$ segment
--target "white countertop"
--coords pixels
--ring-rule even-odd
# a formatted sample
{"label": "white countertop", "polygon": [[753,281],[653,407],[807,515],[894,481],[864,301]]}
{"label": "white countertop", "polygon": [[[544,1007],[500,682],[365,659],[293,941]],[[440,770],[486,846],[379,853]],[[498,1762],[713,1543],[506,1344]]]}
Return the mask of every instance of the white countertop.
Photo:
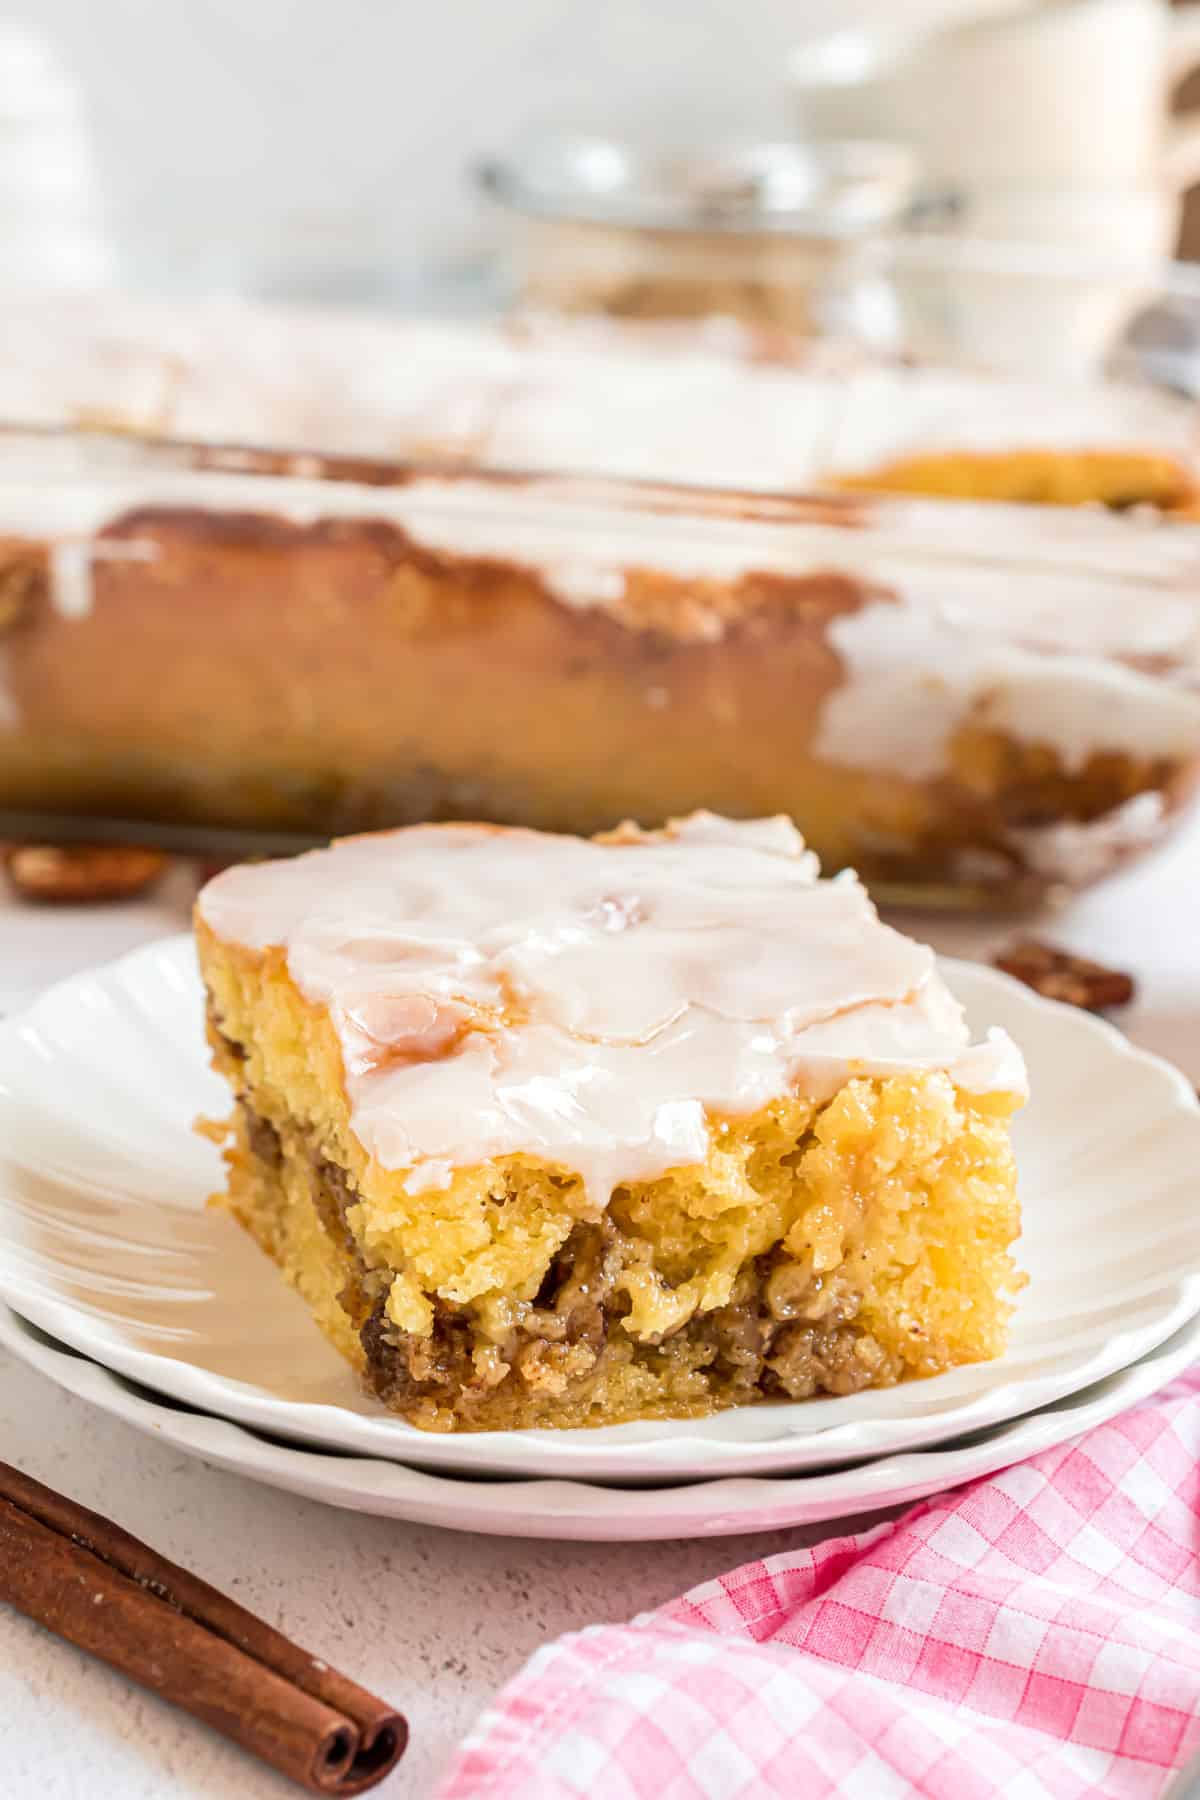
{"label": "white countertop", "polygon": [[[379,1793],[387,1800],[422,1800],[483,1703],[538,1645],[563,1631],[632,1615],[740,1562],[849,1528],[853,1523],[763,1536],[630,1546],[539,1543],[460,1535],[340,1512],[206,1468],[99,1414],[0,1354],[0,1455],[126,1526],[406,1712],[412,1733],[408,1756]],[[207,1731],[8,1610],[0,1613],[0,1798],[35,1793],[54,1800],[281,1800],[296,1790]],[[1200,818],[1185,835],[1155,858],[1033,927],[1073,949],[1133,970],[1141,992],[1122,1020],[1134,1039],[1170,1057],[1200,1082]],[[192,887],[181,869],[153,900],[115,909],[35,909],[0,899],[0,1011],[9,1011],[52,980],[184,926]],[[956,954],[983,955],[1015,934],[1015,924],[911,916],[900,922]]]}

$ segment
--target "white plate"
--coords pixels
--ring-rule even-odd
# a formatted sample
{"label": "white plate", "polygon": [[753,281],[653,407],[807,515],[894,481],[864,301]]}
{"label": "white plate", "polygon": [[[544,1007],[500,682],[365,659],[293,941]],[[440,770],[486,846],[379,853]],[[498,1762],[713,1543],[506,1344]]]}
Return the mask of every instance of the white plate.
{"label": "white plate", "polygon": [[479,1480],[417,1471],[398,1463],[293,1447],[218,1418],[184,1409],[60,1345],[0,1304],[0,1346],[101,1410],[206,1463],[308,1498],[375,1515],[501,1536],[598,1541],[638,1541],[737,1534],[819,1522],[906,1503],[994,1472],[1090,1430],[1156,1391],[1200,1357],[1200,1319],[1193,1320],[1132,1366],[1043,1410],[948,1446],[886,1457],[839,1470],[789,1477],[727,1478],[675,1486],[628,1489],[561,1480]]}
{"label": "white plate", "polygon": [[57,1338],[103,1364],[183,1402],[282,1437],[464,1473],[651,1481],[801,1470],[918,1447],[1029,1412],[1129,1365],[1200,1311],[1200,1106],[1183,1076],[1089,1016],[1045,1002],[996,972],[950,961],[944,969],[977,1026],[1004,1024],[1027,1051],[1035,1097],[1017,1125],[1025,1225],[1020,1257],[1031,1275],[1005,1358],[896,1388],[835,1399],[744,1408],[700,1421],[660,1422],[575,1431],[432,1435],[418,1432],[368,1399],[266,1259],[226,1215],[203,1204],[223,1175],[215,1148],[191,1130],[196,1113],[224,1113],[228,1095],[206,1064],[199,985],[189,939],[162,942],[52,988],[22,1017],[0,1026],[0,1296]]}

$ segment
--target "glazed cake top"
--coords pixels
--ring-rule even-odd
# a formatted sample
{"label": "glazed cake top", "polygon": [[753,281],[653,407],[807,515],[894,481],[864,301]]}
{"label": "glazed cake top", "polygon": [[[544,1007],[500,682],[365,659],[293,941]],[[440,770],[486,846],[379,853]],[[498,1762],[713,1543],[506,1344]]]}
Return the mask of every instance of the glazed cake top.
{"label": "glazed cake top", "polygon": [[830,471],[853,472],[913,451],[1047,448],[1150,447],[1195,463],[1195,410],[1188,400],[1145,383],[1069,378],[1058,354],[1025,379],[950,362],[890,356],[824,337],[793,345],[784,358],[763,357],[763,334],[726,320],[656,322],[552,317],[506,321],[395,320],[323,308],[282,308],[229,299],[182,305],[110,293],[55,293],[0,298],[0,410],[8,421],[58,426],[106,420],[121,431],[196,440],[386,457],[447,456],[485,467],[544,469],[656,478],[668,467],[679,482],[795,491]]}
{"label": "glazed cake top", "polygon": [[348,839],[298,858],[229,869],[202,889],[197,914],[217,937],[255,951],[283,949],[291,977],[307,999],[327,1008],[340,1040],[352,1127],[370,1156],[406,1174],[409,1189],[446,1185],[455,1169],[521,1152],[579,1173],[600,1205],[621,1181],[644,1180],[708,1156],[710,1114],[745,1114],[794,1091],[825,1099],[852,1074],[945,1069],[965,1089],[1025,1092],[1021,1054],[1002,1032],[975,1046],[929,950],[884,925],[856,877],[824,880],[795,828],[784,817],[737,823],[699,812],[654,835],[626,832],[608,843],[480,825],[423,826]]}

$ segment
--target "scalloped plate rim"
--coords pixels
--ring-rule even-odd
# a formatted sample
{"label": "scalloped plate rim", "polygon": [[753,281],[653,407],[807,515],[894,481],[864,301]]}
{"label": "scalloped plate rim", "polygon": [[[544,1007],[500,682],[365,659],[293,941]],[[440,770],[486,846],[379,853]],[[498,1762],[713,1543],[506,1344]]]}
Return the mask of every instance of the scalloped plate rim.
{"label": "scalloped plate rim", "polygon": [[[547,1475],[588,1479],[710,1479],[715,1473],[764,1474],[891,1454],[994,1425],[1102,1380],[1145,1354],[1200,1310],[1200,1266],[1176,1275],[1152,1323],[1110,1334],[1093,1354],[1062,1372],[996,1381],[965,1399],[938,1407],[938,1384],[953,1375],[882,1391],[898,1411],[886,1417],[820,1422],[821,1402],[793,1402],[716,1414],[705,1420],[664,1422],[657,1440],[602,1441],[596,1430],[461,1434],[434,1438],[385,1413],[363,1415],[326,1402],[288,1400],[188,1363],[115,1340],[79,1308],[26,1290],[0,1264],[0,1293],[20,1312],[72,1348],[145,1385],[255,1429],[355,1455],[395,1457],[432,1467],[501,1476],[539,1466]],[[940,962],[952,984],[984,995],[990,988],[1049,1029],[1089,1039],[1106,1054],[1129,1059],[1160,1086],[1163,1108],[1194,1117],[1200,1152],[1200,1104],[1185,1077],[1169,1063],[1128,1041],[1112,1024],[1036,995],[995,969],[944,957]],[[126,972],[155,968],[164,1000],[179,1006],[196,978],[191,937],[163,938],[56,984],[24,1012],[0,1024],[0,1048],[92,984],[129,999]],[[736,1430],[739,1417],[761,1427],[769,1410],[775,1432],[767,1439],[713,1435],[704,1428]],[[877,1401],[880,1391],[869,1390],[854,1401]],[[182,985],[173,987],[164,977],[167,967]]]}
{"label": "scalloped plate rim", "polygon": [[824,1522],[911,1502],[992,1474],[1078,1437],[1160,1390],[1200,1357],[1200,1315],[1126,1369],[1037,1411],[999,1425],[970,1444],[902,1451],[842,1469],[798,1475],[730,1476],[697,1482],[628,1489],[557,1478],[513,1478],[482,1482],[415,1469],[399,1462],[281,1444],[223,1417],[177,1409],[81,1353],[35,1339],[19,1313],[0,1302],[0,1346],[61,1388],[110,1417],[224,1471],[325,1504],[442,1528],[521,1538],[585,1541],[654,1541],[681,1536],[719,1536]]}

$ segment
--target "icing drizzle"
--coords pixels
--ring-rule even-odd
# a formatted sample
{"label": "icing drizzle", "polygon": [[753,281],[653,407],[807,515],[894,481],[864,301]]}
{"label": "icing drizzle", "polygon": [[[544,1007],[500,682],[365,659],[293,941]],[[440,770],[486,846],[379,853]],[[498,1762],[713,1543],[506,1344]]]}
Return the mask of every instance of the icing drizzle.
{"label": "icing drizzle", "polygon": [[405,1171],[409,1189],[445,1185],[455,1168],[524,1152],[582,1175],[593,1205],[602,1208],[621,1181],[644,1180],[707,1155],[710,1113],[746,1114],[789,1090],[827,1097],[855,1070],[881,1074],[942,1067],[967,1089],[1025,1091],[1024,1063],[1012,1041],[997,1031],[975,1048],[930,950],[884,925],[856,877],[819,880],[817,862],[786,818],[737,823],[699,812],[657,834],[627,833],[609,843],[478,825],[423,826],[349,839],[294,859],[227,870],[204,887],[197,910],[216,935],[255,950],[282,947],[293,979],[309,1000],[327,1007],[340,1039],[352,1126],[366,1151],[386,1167]]}

